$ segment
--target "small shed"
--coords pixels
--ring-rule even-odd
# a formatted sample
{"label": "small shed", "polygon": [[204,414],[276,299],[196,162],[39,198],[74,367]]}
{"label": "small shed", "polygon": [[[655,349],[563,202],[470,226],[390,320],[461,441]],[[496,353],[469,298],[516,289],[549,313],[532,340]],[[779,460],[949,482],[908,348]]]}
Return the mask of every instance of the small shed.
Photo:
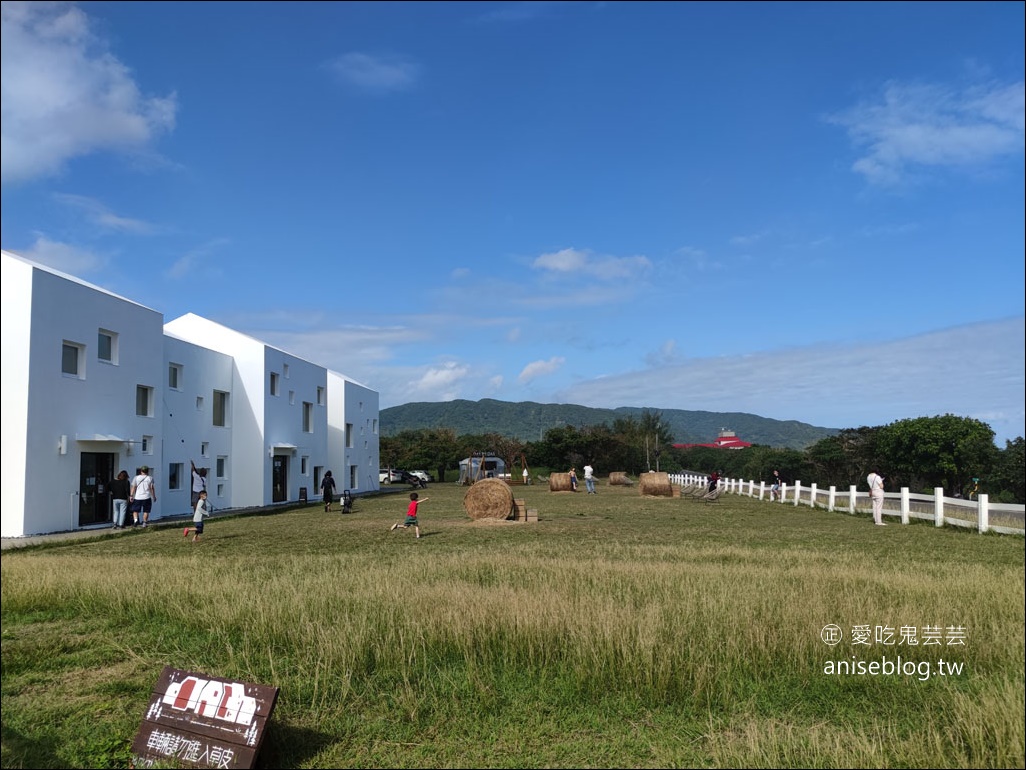
{"label": "small shed", "polygon": [[506,463],[500,458],[493,455],[474,455],[460,461],[460,471],[459,484],[470,484],[485,478],[504,478],[506,473]]}

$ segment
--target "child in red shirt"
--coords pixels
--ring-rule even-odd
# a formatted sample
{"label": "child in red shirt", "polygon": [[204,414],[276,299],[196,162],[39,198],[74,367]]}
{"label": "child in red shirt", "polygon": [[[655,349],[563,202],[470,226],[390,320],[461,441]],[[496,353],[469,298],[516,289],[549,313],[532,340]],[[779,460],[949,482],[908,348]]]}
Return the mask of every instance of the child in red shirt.
{"label": "child in red shirt", "polygon": [[418,493],[412,492],[410,495],[410,502],[407,511],[404,523],[394,523],[389,531],[394,531],[400,527],[404,528],[414,527],[417,539],[421,538],[417,516],[419,504],[427,501],[429,497],[422,500],[418,500]]}

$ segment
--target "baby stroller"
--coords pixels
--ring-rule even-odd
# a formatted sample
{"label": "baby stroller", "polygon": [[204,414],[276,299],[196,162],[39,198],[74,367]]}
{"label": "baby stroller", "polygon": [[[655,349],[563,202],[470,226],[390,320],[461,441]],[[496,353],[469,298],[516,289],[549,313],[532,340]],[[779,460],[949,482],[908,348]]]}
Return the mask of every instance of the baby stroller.
{"label": "baby stroller", "polygon": [[352,512],[353,500],[350,490],[344,490],[341,495],[340,504],[340,512],[343,514],[347,514]]}

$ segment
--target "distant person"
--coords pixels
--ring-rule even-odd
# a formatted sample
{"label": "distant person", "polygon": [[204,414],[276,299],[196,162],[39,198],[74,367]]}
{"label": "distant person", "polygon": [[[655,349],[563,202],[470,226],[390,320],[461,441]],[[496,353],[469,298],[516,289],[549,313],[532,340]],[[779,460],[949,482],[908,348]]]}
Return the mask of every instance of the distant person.
{"label": "distant person", "polygon": [[336,486],[332,473],[329,469],[325,474],[321,484],[325,508],[325,512],[329,512],[333,499]]}
{"label": "distant person", "polygon": [[125,525],[131,490],[131,483],[129,479],[127,471],[121,470],[115,479],[111,482],[111,490],[113,502],[113,511],[114,517],[113,528],[118,529],[122,529]]}
{"label": "distant person", "polygon": [[782,480],[780,476],[779,470],[774,470],[771,477],[770,495],[772,501],[780,498],[782,484]]}
{"label": "distant person", "polygon": [[869,487],[872,504],[874,523],[879,526],[887,526],[882,520],[882,513],[884,497],[884,477],[874,470],[867,477],[867,484]]}
{"label": "distant person", "polygon": [[392,525],[389,532],[393,532],[400,527],[407,529],[412,526],[415,530],[417,540],[421,537],[418,516],[419,504],[429,501],[429,497],[422,500],[418,500],[418,493],[413,491],[410,495],[410,501],[404,522],[400,523],[398,522]]}
{"label": "distant person", "polygon": [[522,473],[523,479],[524,486],[529,485],[529,474],[528,470],[525,466]]}
{"label": "distant person", "polygon": [[589,463],[583,467],[587,494],[596,494],[594,479],[594,470],[592,465]]}
{"label": "distant person", "polygon": [[207,468],[197,468],[192,460],[190,460],[192,479],[191,507],[194,509],[199,499],[199,493],[207,490],[207,484],[206,480],[207,472]]}
{"label": "distant person", "polygon": [[720,477],[719,473],[717,471],[713,471],[708,480],[708,492],[712,492],[716,490]]}
{"label": "distant person", "polygon": [[193,526],[184,528],[184,537],[188,537],[190,531],[194,532],[193,542],[197,543],[204,530],[204,517],[209,516],[209,510],[207,502],[207,492],[204,490],[199,493],[193,516]]}
{"label": "distant person", "polygon": [[134,524],[139,524],[143,527],[147,527],[153,504],[157,498],[153,478],[149,474],[149,466],[141,465],[137,476],[132,481],[130,491],[130,504],[134,513]]}
{"label": "distant person", "polygon": [[578,486],[578,480],[575,467],[572,467],[569,472],[570,481],[571,485],[571,491],[576,493]]}

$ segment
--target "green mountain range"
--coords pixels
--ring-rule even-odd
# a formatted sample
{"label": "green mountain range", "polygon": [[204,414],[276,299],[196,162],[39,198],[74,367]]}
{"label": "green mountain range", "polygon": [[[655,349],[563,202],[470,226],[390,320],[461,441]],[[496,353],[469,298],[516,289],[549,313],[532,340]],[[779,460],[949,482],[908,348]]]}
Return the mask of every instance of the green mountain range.
{"label": "green mountain range", "polygon": [[838,429],[819,427],[796,421],[782,421],[739,412],[716,412],[630,407],[611,409],[594,408],[571,404],[545,404],[533,402],[507,402],[490,399],[476,401],[458,400],[443,402],[413,402],[380,410],[380,428],[382,436],[393,436],[403,431],[441,427],[453,429],[457,435],[495,433],[525,441],[539,441],[547,430],[559,426],[585,427],[604,424],[612,425],[615,420],[630,417],[637,419],[646,411],[659,414],[678,443],[712,443],[723,429],[732,431],[743,441],[780,448],[804,449],[823,438],[836,434]]}

